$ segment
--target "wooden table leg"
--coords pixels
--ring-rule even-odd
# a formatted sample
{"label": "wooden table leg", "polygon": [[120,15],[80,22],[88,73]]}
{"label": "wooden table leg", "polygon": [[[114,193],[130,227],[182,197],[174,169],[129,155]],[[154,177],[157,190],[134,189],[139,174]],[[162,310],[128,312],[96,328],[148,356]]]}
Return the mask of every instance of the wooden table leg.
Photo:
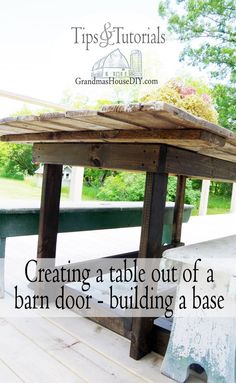
{"label": "wooden table leg", "polygon": [[[163,151],[159,162],[158,173],[147,173],[143,213],[143,218],[139,256],[141,258],[160,258],[162,254],[162,237],[167,187],[168,179],[168,174],[164,172],[165,168],[165,151]],[[139,317],[132,319],[132,328],[131,339],[130,356],[137,360],[139,359],[151,351],[151,336],[153,324],[153,318]]]}
{"label": "wooden table leg", "polygon": [[[38,266],[41,259],[55,258],[56,254],[56,248],[58,228],[59,216],[60,195],[61,191],[62,171],[62,165],[57,165],[45,164],[44,169],[40,213],[39,228],[38,247],[37,252]],[[40,288],[37,286],[37,290]]]}
{"label": "wooden table leg", "polygon": [[176,195],[174,213],[173,224],[172,241],[172,245],[176,247],[180,245],[181,243],[181,237],[182,225],[184,209],[184,203],[185,193],[186,181],[187,177],[180,175],[177,178],[177,184]]}

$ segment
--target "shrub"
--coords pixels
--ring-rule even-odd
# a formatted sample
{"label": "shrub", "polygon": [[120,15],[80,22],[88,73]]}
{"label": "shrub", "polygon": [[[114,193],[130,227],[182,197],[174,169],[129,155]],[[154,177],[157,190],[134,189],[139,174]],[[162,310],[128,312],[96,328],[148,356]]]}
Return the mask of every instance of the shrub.
{"label": "shrub", "polygon": [[113,201],[139,201],[143,200],[144,194],[145,178],[144,174],[129,173],[121,172],[117,174],[107,177],[105,181],[98,194],[98,199]]}
{"label": "shrub", "polygon": [[[108,177],[107,177],[97,196],[98,199],[112,201],[142,201],[144,197],[145,181],[145,175],[141,173],[126,173],[122,172]],[[192,189],[192,181],[187,179],[185,198],[185,202],[191,204],[196,204],[200,196],[200,191]],[[177,181],[176,177],[169,177],[168,185],[167,200],[170,201],[174,201],[176,193],[176,185]]]}
{"label": "shrub", "polygon": [[109,170],[100,169],[92,168],[85,168],[84,173],[84,181],[86,186],[98,188],[99,187],[103,184],[105,180],[109,175],[113,174],[113,172]]}
{"label": "shrub", "polygon": [[38,167],[38,165],[32,163],[32,146],[24,144],[16,144],[0,143],[0,172],[1,176],[18,179],[23,179],[25,175],[33,175]]}
{"label": "shrub", "polygon": [[199,86],[199,88],[185,84],[181,81],[177,80],[170,80],[163,86],[156,90],[150,94],[144,96],[141,100],[145,102],[152,101],[162,101],[167,103],[172,104],[189,112],[197,116],[214,123],[218,123],[218,115],[213,105],[213,102],[210,95],[206,93],[202,93],[202,90]]}
{"label": "shrub", "polygon": [[[200,198],[200,191],[198,190],[194,190],[192,183],[192,180],[188,179],[187,178],[185,193],[185,203],[190,204],[196,205]],[[168,184],[167,200],[170,201],[175,201],[176,191],[177,182],[177,178],[175,177],[169,177]]]}

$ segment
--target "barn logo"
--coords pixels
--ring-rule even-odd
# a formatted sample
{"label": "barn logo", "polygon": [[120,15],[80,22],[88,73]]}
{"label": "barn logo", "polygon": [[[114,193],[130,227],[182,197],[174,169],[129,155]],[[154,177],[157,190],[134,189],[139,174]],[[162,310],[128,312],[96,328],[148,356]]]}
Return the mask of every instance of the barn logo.
{"label": "barn logo", "polygon": [[101,58],[97,61],[94,64],[91,71],[91,77],[94,79],[105,79],[112,78],[123,79],[132,77],[133,78],[142,78],[142,54],[140,50],[131,50],[129,59],[127,59],[123,53],[119,49],[115,49],[107,55]]}

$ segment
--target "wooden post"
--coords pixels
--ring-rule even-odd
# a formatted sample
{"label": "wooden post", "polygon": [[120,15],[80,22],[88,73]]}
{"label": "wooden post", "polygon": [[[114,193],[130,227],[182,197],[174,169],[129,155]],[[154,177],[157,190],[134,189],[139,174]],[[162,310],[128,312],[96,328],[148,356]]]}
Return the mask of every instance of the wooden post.
{"label": "wooden post", "polygon": [[[143,212],[143,218],[140,245],[139,258],[160,258],[162,254],[162,238],[164,218],[166,195],[168,179],[168,175],[165,171],[166,157],[166,147],[162,145],[159,160],[158,169],[156,173],[147,173]],[[139,359],[151,351],[152,345],[151,335],[153,326],[153,318],[139,317],[135,317],[132,321],[131,346],[130,351],[130,356],[137,360]]]}
{"label": "wooden post", "polygon": [[62,172],[62,165],[53,165],[45,164],[44,167],[43,183],[42,187],[41,206],[40,212],[39,231],[37,258],[55,258],[56,254],[56,247],[58,227],[59,215],[59,209],[61,188]]}
{"label": "wooden post", "polygon": [[174,213],[173,223],[172,242],[172,246],[176,246],[180,245],[181,241],[181,236],[182,226],[184,207],[185,190],[186,184],[186,177],[181,175],[177,177],[177,182],[176,195]]}
{"label": "wooden post", "polygon": [[[56,247],[59,217],[60,199],[62,176],[62,165],[57,165],[45,164],[44,169],[40,212],[39,227],[39,231],[37,255],[37,268],[43,267],[44,268],[55,268]],[[49,289],[45,283],[36,283],[36,287],[33,287],[38,296],[46,294],[51,300],[53,288],[52,284]]]}

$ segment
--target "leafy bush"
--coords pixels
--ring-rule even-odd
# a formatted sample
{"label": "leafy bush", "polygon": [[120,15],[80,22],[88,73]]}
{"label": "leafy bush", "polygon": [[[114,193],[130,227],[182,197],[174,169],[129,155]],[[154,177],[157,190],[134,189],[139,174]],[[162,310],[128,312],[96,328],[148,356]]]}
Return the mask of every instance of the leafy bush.
{"label": "leafy bush", "polygon": [[37,169],[38,165],[32,163],[32,146],[24,144],[16,144],[0,143],[0,176],[18,179],[23,179],[24,175],[33,175]]}
{"label": "leafy bush", "polygon": [[[145,175],[141,173],[128,173],[122,172],[108,177],[107,177],[97,196],[98,199],[113,201],[142,201],[144,197],[145,181]],[[196,204],[200,196],[200,191],[192,189],[192,180],[187,180],[185,196],[185,202],[191,204]],[[168,186],[167,201],[175,201],[177,177],[169,177]]]}
{"label": "leafy bush", "polygon": [[[192,182],[192,180],[188,179],[187,178],[185,193],[185,203],[190,204],[196,205],[200,198],[200,191],[198,190],[194,190]],[[168,184],[167,200],[170,201],[175,201],[176,191],[177,182],[177,178],[175,177],[169,177]]]}
{"label": "leafy bush", "polygon": [[215,109],[210,95],[206,93],[202,93],[201,87],[197,88],[196,84],[192,83],[196,86],[191,86],[186,81],[185,85],[181,80],[170,80],[163,86],[156,90],[150,94],[144,96],[141,100],[146,102],[151,101],[162,101],[167,103],[172,104],[189,112],[197,116],[207,120],[216,124],[218,120],[218,115]]}
{"label": "leafy bush", "polygon": [[88,187],[93,187],[97,188],[101,186],[104,182],[107,177],[114,173],[116,174],[116,172],[113,172],[109,170],[98,169],[94,168],[85,168],[84,173],[84,179],[85,185],[90,186]]}
{"label": "leafy bush", "polygon": [[139,201],[143,200],[144,194],[145,178],[144,174],[129,173],[121,172],[117,174],[107,177],[105,181],[98,194],[98,199],[113,201]]}
{"label": "leafy bush", "polygon": [[236,87],[234,86],[227,86],[220,84],[218,84],[214,87],[213,94],[216,101],[216,107],[219,114],[219,123],[224,127],[231,130],[236,131],[236,109],[235,105],[236,91]]}

